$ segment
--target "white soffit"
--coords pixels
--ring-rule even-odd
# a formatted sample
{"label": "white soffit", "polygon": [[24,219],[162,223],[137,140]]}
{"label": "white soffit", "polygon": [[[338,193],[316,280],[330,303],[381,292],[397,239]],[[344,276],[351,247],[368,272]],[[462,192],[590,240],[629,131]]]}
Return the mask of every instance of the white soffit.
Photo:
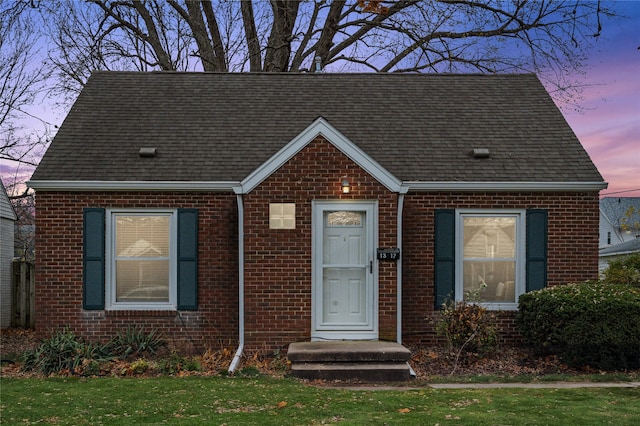
{"label": "white soffit", "polygon": [[247,194],[293,157],[317,137],[321,135],[353,161],[392,192],[403,192],[402,182],[365,153],[331,125],[324,118],[320,117],[285,146],[265,162],[242,181],[242,192]]}

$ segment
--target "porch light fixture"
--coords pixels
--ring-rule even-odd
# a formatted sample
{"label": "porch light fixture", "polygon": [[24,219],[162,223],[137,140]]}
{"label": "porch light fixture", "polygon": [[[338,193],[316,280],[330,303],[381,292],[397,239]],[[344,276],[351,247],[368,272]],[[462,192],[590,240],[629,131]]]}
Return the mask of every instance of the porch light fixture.
{"label": "porch light fixture", "polygon": [[345,179],[342,180],[341,189],[342,187],[342,193],[345,194],[349,194],[351,189],[349,180],[345,178]]}

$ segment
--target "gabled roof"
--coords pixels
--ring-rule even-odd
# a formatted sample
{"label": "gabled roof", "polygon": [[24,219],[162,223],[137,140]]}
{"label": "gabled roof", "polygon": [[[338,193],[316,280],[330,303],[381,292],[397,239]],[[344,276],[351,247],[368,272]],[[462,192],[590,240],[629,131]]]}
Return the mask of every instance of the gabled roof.
{"label": "gabled roof", "polygon": [[[353,74],[250,74],[157,72],[151,73],[95,72],[86,84],[32,178],[31,186],[45,189],[48,182],[130,182],[132,186],[140,182],[209,182],[211,186],[236,185],[246,179],[302,133],[320,117],[348,141],[396,179],[416,185],[454,182],[482,183],[533,183],[552,186],[562,183],[587,184],[591,190],[605,188],[602,177],[544,88],[535,75]],[[470,153],[477,148],[489,149],[489,158],[474,158]],[[156,148],[157,156],[146,158],[139,155],[140,148]]]}
{"label": "gabled roof", "polygon": [[321,135],[358,165],[390,190],[394,192],[406,192],[401,186],[401,182],[345,137],[321,117],[316,120],[306,129],[241,182],[241,187],[235,190],[240,193],[249,192],[270,175],[317,137]]}

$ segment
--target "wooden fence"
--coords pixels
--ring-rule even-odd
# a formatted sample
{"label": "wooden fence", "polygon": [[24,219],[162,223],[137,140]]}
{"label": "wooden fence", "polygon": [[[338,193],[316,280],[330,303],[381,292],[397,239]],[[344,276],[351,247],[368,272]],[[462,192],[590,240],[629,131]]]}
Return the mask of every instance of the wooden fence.
{"label": "wooden fence", "polygon": [[12,327],[25,328],[34,328],[35,324],[35,265],[31,262],[16,260],[13,264],[12,274],[13,280],[12,321]]}

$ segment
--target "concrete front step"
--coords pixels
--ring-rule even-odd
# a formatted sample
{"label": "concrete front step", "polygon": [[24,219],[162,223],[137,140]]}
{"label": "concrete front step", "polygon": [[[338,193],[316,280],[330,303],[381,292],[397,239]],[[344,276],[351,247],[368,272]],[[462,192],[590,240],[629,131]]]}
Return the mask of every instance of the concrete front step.
{"label": "concrete front step", "polygon": [[344,362],[342,363],[310,363],[292,364],[291,369],[291,374],[295,377],[312,380],[318,379],[329,380],[354,380],[366,382],[390,382],[407,381],[411,379],[411,369],[407,363],[360,363]]}
{"label": "concrete front step", "polygon": [[411,379],[411,369],[407,362],[411,356],[411,352],[401,345],[393,342],[371,341],[317,341],[315,342],[302,342],[292,343],[288,349],[287,356],[291,364],[291,372],[293,376],[306,379],[347,380],[356,380],[370,382],[405,381]]}
{"label": "concrete front step", "polygon": [[313,363],[322,362],[405,362],[409,360],[411,356],[411,352],[403,346],[395,342],[373,341],[316,341],[312,342],[298,342],[290,344],[288,349],[287,356],[292,363],[309,362]]}

